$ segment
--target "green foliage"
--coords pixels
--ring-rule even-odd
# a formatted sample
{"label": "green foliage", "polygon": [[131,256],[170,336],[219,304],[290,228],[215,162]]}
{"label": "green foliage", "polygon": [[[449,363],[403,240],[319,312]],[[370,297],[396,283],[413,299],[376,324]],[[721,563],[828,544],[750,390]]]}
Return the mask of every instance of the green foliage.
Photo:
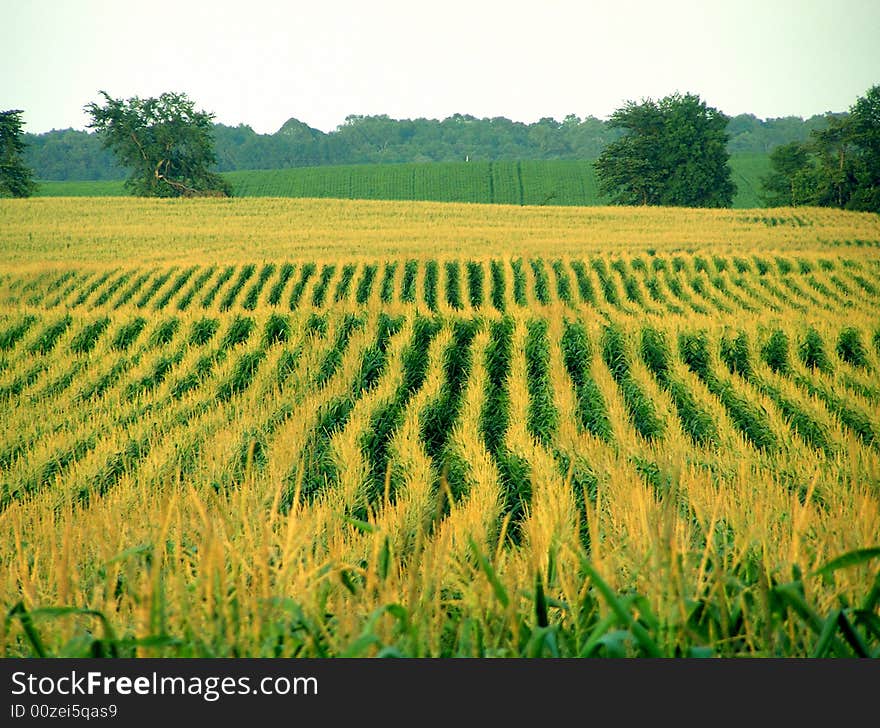
{"label": "green foliage", "polygon": [[472,361],[471,346],[478,324],[477,320],[456,319],[453,325],[452,339],[444,353],[444,381],[438,396],[424,408],[420,415],[420,433],[426,451],[431,458],[439,475],[448,470],[450,453],[446,452],[447,442],[458,414]]}
{"label": "green foliage", "polygon": [[234,272],[234,266],[227,266],[221,272],[211,286],[201,301],[201,308],[207,308],[211,305],[220,289],[231,277]]}
{"label": "green foliage", "polygon": [[620,302],[616,287],[614,285],[604,261],[598,258],[592,258],[590,262],[591,266],[597,275],[606,301],[610,304],[616,307],[620,307]]}
{"label": "green foliage", "polygon": [[425,264],[425,269],[424,286],[425,284],[424,297],[425,303],[431,312],[437,310],[438,267],[437,261],[433,260],[428,260]]}
{"label": "green foliage", "polygon": [[343,266],[334,294],[334,302],[344,301],[348,296],[357,266],[353,263],[348,263]]}
{"label": "green foliage", "polygon": [[281,265],[278,278],[270,290],[268,298],[268,303],[273,306],[278,305],[282,293],[284,288],[287,284],[294,271],[294,265],[288,262],[286,262]]}
{"label": "green foliage", "polygon": [[312,305],[319,308],[323,305],[329,285],[329,283],[336,271],[336,265],[332,264],[327,264],[322,267],[319,278],[312,292]]}
{"label": "green foliage", "polygon": [[401,301],[405,303],[411,303],[415,301],[416,289],[416,278],[418,267],[417,261],[409,259],[405,263],[403,277],[401,285]]}
{"label": "green foliage", "polygon": [[862,340],[861,335],[858,329],[854,327],[845,327],[839,334],[836,347],[836,352],[841,359],[854,366],[864,368],[869,368],[869,363],[867,357],[867,350]]}
{"label": "green foliage", "polygon": [[255,376],[259,365],[265,357],[265,351],[261,349],[242,354],[234,366],[229,378],[220,384],[217,391],[217,398],[222,401],[228,400],[233,396],[239,394],[249,387]]}
{"label": "green foliage", "polygon": [[526,280],[525,273],[522,266],[522,259],[518,258],[511,261],[511,266],[513,274],[513,294],[515,303],[520,306],[527,306],[526,295]]}
{"label": "green foliage", "polygon": [[[269,169],[277,166],[307,168],[328,165],[400,164],[453,163],[475,167],[477,162],[464,162],[465,152],[490,172],[494,195],[513,204],[558,204],[557,198],[566,196],[569,185],[558,185],[545,192],[534,185],[542,183],[542,167],[532,167],[535,161],[569,162],[596,159],[606,145],[621,135],[608,122],[570,115],[561,123],[547,117],[529,125],[498,117],[479,119],[459,114],[444,120],[424,119],[392,119],[386,116],[352,116],[336,129],[326,134],[292,118],[273,134],[257,134],[249,126],[214,124],[212,129],[220,171]],[[25,159],[40,180],[118,180],[126,174],[95,134],[66,128],[41,134],[25,134]],[[827,116],[816,116],[806,120],[796,117],[761,120],[750,114],[741,114],[728,122],[728,149],[734,156],[766,158],[766,152],[783,143],[806,140],[811,130],[827,126]],[[420,183],[405,169],[393,185],[404,194],[415,188],[430,190],[430,186]],[[122,195],[122,184],[116,183]]]}
{"label": "green foliage", "polygon": [[249,317],[236,315],[230,322],[228,327],[219,346],[220,350],[224,350],[232,348],[246,342],[255,326],[253,319]]}
{"label": "green foliage", "polygon": [[808,203],[812,196],[813,189],[816,183],[816,171],[811,162],[809,152],[805,144],[797,141],[777,147],[770,153],[770,160],[772,171],[760,180],[765,191],[764,200],[768,206],[794,206]]}
{"label": "green foliage", "polygon": [[616,204],[639,205],[664,205],[702,207],[730,207],[735,191],[728,160],[726,126],[729,119],[718,110],[707,106],[698,96],[673,94],[655,102],[649,99],[637,104],[631,101],[615,111],[609,122],[611,126],[626,130],[624,136],[607,145],[595,163],[600,192],[611,197]]}
{"label": "green foliage", "polygon": [[771,155],[772,172],[762,179],[766,204],[831,206],[849,209],[880,212],[880,85],[874,85],[850,109],[848,115],[831,116],[826,127],[812,130],[809,141],[796,141],[778,148]]}
{"label": "green foliage", "polygon": [[549,282],[543,260],[539,258],[534,258],[529,260],[534,276],[534,287],[536,300],[543,305],[547,305],[550,301]]}
{"label": "green foliage", "polygon": [[309,280],[316,270],[316,264],[310,261],[302,266],[300,270],[300,276],[292,288],[289,300],[289,308],[294,311],[298,306],[307,284]]}
{"label": "green foliage", "polygon": [[268,279],[274,272],[275,266],[272,262],[264,265],[261,269],[257,279],[248,291],[242,303],[243,307],[248,310],[255,310],[259,296]]}
{"label": "green foliage", "polygon": [[0,351],[7,351],[12,349],[24,336],[36,320],[36,317],[31,315],[23,315],[20,319],[9,326],[0,333]]}
{"label": "green foliage", "polygon": [[589,370],[593,354],[591,344],[585,327],[580,321],[566,321],[561,339],[561,345],[564,363],[575,389],[578,405],[577,411],[580,427],[607,442],[611,441],[613,433],[604,397]]}
{"label": "green foliage", "polygon": [[558,425],[559,415],[553,401],[553,391],[550,373],[550,357],[547,338],[547,321],[543,319],[530,319],[527,323],[527,333],[524,347],[526,361],[527,383],[529,398],[527,425],[530,434],[543,445],[549,448]]}
{"label": "green foliage", "polygon": [[160,298],[155,301],[154,308],[158,310],[164,308],[173,297],[186,283],[195,271],[196,267],[190,267],[181,272],[171,285],[167,289]]}
{"label": "green foliage", "polygon": [[485,359],[487,374],[486,397],[480,418],[480,430],[488,451],[496,456],[502,449],[504,435],[507,429],[509,416],[509,397],[506,386],[512,353],[512,337],[514,321],[506,316],[490,324],[490,340],[486,350]]}
{"label": "green foliage", "polygon": [[[429,362],[429,350],[430,344],[440,330],[440,324],[436,320],[417,315],[414,323],[412,339],[403,354],[403,378],[392,399],[373,412],[370,419],[370,427],[363,435],[360,444],[369,465],[368,502],[375,502],[382,490],[388,474],[389,452],[389,444],[394,432],[402,421],[407,404],[424,383]],[[393,492],[388,495],[393,498]]]}
{"label": "green foliage", "polygon": [[277,343],[282,343],[288,340],[290,332],[290,321],[288,316],[272,312],[266,322],[263,337],[264,346],[271,346]]}
{"label": "green foliage", "polygon": [[25,145],[21,120],[22,110],[0,111],[0,198],[7,197],[23,198],[31,196],[36,190],[36,185],[33,178],[34,174],[32,169],[26,165],[23,156]]}
{"label": "green foliage", "polygon": [[571,266],[575,273],[579,293],[582,301],[595,306],[596,302],[595,293],[583,261],[576,260],[571,262]]}
{"label": "green foliage", "polygon": [[379,267],[375,264],[366,264],[362,272],[362,275],[358,283],[356,291],[356,302],[359,304],[365,304],[369,297]]}
{"label": "green foliage", "polygon": [[148,288],[141,296],[135,304],[138,308],[144,308],[156,293],[170,278],[174,271],[173,268],[165,272],[158,274],[153,280]]}
{"label": "green foliage", "polygon": [[256,267],[252,264],[247,264],[242,266],[238,276],[223,298],[220,304],[220,310],[225,311],[232,307],[238,294],[249,278],[253,275]]}
{"label": "green foliage", "polygon": [[28,348],[29,353],[36,354],[47,354],[53,349],[59,339],[65,332],[73,321],[69,315],[65,315],[64,317],[46,325],[46,327],[40,332],[35,341],[30,344]]}
{"label": "green foliage", "polygon": [[631,373],[624,332],[615,323],[604,328],[602,340],[602,356],[613,378],[617,384],[626,405],[631,423],[638,433],[648,441],[659,438],[665,430],[665,423],[657,412],[653,402],[638,384]]}
{"label": "green foliage", "polygon": [[[778,447],[777,439],[767,419],[766,414],[756,404],[737,393],[731,382],[722,380],[712,370],[709,348],[708,336],[704,330],[696,333],[682,332],[679,336],[679,353],[686,366],[702,380],[713,395],[717,396],[725,408],[736,426],[753,445],[761,450],[772,451]],[[748,345],[745,333],[741,332],[739,336],[734,340],[722,345],[721,356],[732,372],[738,372],[748,379],[752,375],[748,357]]]}
{"label": "green foliage", "polygon": [[[748,380],[752,375],[752,370],[747,332],[740,330],[734,339],[727,335],[721,336],[720,347],[720,358],[727,366],[731,374],[738,374]],[[783,360],[787,362],[787,348]]]}
{"label": "green foliage", "polygon": [[483,302],[483,287],[484,279],[482,266],[479,262],[473,261],[468,261],[466,265],[467,270],[468,290],[470,303],[473,308],[479,308]]}
{"label": "green foliage", "polygon": [[134,97],[127,100],[115,99],[102,91],[104,106],[91,102],[84,107],[91,118],[89,127],[95,129],[106,148],[113,151],[121,165],[132,170],[125,186],[136,195],[156,197],[230,196],[231,184],[210,169],[216,162],[211,121],[213,115],[195,109],[194,103],[181,93],[164,93],[157,98],[142,99]]}
{"label": "green foliage", "polygon": [[332,347],[326,354],[319,367],[315,381],[318,386],[326,384],[333,376],[341,363],[351,337],[355,331],[363,327],[363,319],[347,312],[343,318],[336,333],[336,337]]}
{"label": "green foliage", "polygon": [[133,273],[131,271],[122,274],[106,288],[101,292],[94,302],[94,307],[101,306],[107,303],[110,299],[131,277]]}
{"label": "green foliage", "polygon": [[787,373],[789,369],[788,338],[783,329],[775,329],[761,350],[762,357],[771,369],[775,372],[783,374]]}
{"label": "green foliage", "polygon": [[813,381],[807,377],[795,376],[794,381],[811,395],[821,399],[829,410],[834,413],[845,426],[850,430],[866,445],[875,445],[879,439],[875,434],[871,419],[865,412],[848,402],[842,397],[828,387]]}
{"label": "green foliage", "polygon": [[153,363],[151,368],[144,376],[128,385],[125,390],[125,396],[129,398],[152,391],[162,383],[175,365],[182,359],[183,353],[183,348],[176,351],[160,355]]}
{"label": "green foliage", "polygon": [[493,307],[500,312],[503,313],[506,307],[505,300],[506,283],[503,264],[501,261],[493,259],[490,263],[491,285],[491,298]]}
{"label": "green foliage", "polygon": [[574,303],[572,296],[570,279],[562,261],[556,258],[551,264],[553,269],[556,281],[557,292],[559,299],[569,305],[573,305]]}
{"label": "green foliage", "polygon": [[100,335],[105,331],[109,324],[109,318],[102,317],[84,327],[72,338],[70,346],[72,352],[76,354],[82,354],[90,352],[95,346]]}
{"label": "green foliage", "polygon": [[394,297],[394,279],[398,265],[397,261],[392,261],[385,264],[380,291],[380,300],[384,303],[390,303]]}
{"label": "green foliage", "polygon": [[445,264],[446,280],[446,284],[445,288],[447,304],[454,309],[462,309],[460,278],[460,267],[458,261],[447,261]]}
{"label": "green foliage", "polygon": [[171,342],[179,327],[180,322],[179,319],[173,317],[160,322],[153,331],[150,336],[148,343],[148,348],[153,348],[163,346]]}
{"label": "green foliage", "polygon": [[831,368],[830,360],[825,350],[824,343],[821,336],[812,325],[808,330],[798,348],[798,353],[805,366],[812,369],[816,369],[822,372],[829,372]]}
{"label": "green foliage", "polygon": [[[353,199],[427,200],[497,204],[520,204],[519,182],[516,163],[477,165],[471,162],[379,164],[349,166],[295,167],[291,168],[243,170],[223,173],[232,185],[235,197],[295,197]],[[531,172],[522,180],[524,204],[563,206],[608,205],[608,198],[600,194],[593,162],[585,160],[537,160],[521,164]],[[767,153],[732,154],[730,165],[737,188],[733,208],[754,208],[762,205],[760,179],[771,168]],[[126,192],[122,181],[71,181],[40,181],[36,196],[124,196]],[[411,184],[414,177],[423,181],[417,188]],[[269,160],[266,164],[277,165],[278,160]]]}
{"label": "green foliage", "polygon": [[218,329],[220,324],[219,320],[204,317],[193,322],[190,334],[188,341],[191,346],[202,346],[209,342],[213,337]]}

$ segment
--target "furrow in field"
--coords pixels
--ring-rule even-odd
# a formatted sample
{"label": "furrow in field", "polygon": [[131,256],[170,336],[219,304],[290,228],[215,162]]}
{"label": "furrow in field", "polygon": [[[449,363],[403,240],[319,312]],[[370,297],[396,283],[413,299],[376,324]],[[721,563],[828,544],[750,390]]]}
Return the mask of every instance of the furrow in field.
{"label": "furrow in field", "polygon": [[274,307],[279,305],[281,301],[286,287],[292,278],[295,271],[295,266],[288,261],[280,265],[277,279],[272,285],[267,298],[267,304]]}
{"label": "furrow in field", "polygon": [[221,312],[229,310],[234,304],[239,294],[246,283],[253,275],[256,267],[252,264],[246,264],[240,267],[239,273],[230,287],[226,290],[224,295],[220,302],[219,307]]}
{"label": "furrow in field", "polygon": [[116,294],[120,289],[123,286],[130,280],[132,276],[137,274],[137,269],[123,272],[113,280],[100,292],[91,305],[92,310],[107,304],[112,296]]}
{"label": "furrow in field", "polygon": [[348,300],[357,268],[357,264],[349,263],[343,266],[340,272],[340,276],[335,287],[334,292],[333,301],[337,303]]}
{"label": "furrow in field", "polygon": [[420,434],[426,452],[431,460],[434,474],[432,489],[438,502],[442,504],[435,515],[438,520],[446,516],[451,506],[463,498],[466,490],[465,465],[447,445],[449,437],[458,417],[463,393],[472,365],[472,342],[480,323],[477,319],[456,318],[451,321],[451,338],[443,352],[443,381],[435,398],[426,404],[420,413]]}
{"label": "furrow in field", "polygon": [[271,263],[266,263],[261,268],[256,281],[253,282],[247,291],[242,302],[242,307],[247,310],[252,311],[256,308],[260,296],[266,284],[275,271],[275,264]]}
{"label": "furrow in field", "polygon": [[[364,340],[354,346],[360,357],[358,367],[347,389],[325,399],[318,411],[314,427],[303,448],[299,459],[286,477],[286,483],[279,505],[283,512],[289,510],[297,496],[305,503],[312,502],[334,487],[338,478],[338,463],[333,459],[332,438],[344,429],[359,400],[375,388],[386,369],[388,347],[402,325],[402,320],[381,314],[377,322],[374,342],[367,344],[367,331],[359,337]],[[318,366],[314,378],[321,388],[328,386],[336,370],[342,363],[346,349],[354,331],[353,319],[343,318],[334,343]],[[326,363],[332,360],[339,362],[332,372],[326,368]]]}
{"label": "furrow in field", "polygon": [[116,268],[105,272],[93,278],[89,285],[83,288],[79,293],[75,299],[71,302],[70,307],[74,308],[82,305],[87,301],[90,296],[109,280],[116,271]]}
{"label": "furrow in field", "polygon": [[378,295],[379,299],[383,305],[388,305],[394,302],[394,298],[396,277],[399,267],[399,262],[386,260],[382,265],[382,275]]}
{"label": "furrow in field", "polygon": [[83,285],[96,274],[93,272],[85,271],[79,272],[72,278],[68,280],[66,285],[53,297],[46,297],[45,308],[53,308],[58,306],[70,296],[78,287]]}
{"label": "furrow in field", "polygon": [[440,321],[418,315],[414,320],[411,340],[402,354],[403,376],[393,396],[373,411],[370,417],[370,427],[364,434],[360,444],[366,458],[368,473],[364,490],[364,503],[355,515],[363,517],[387,496],[388,500],[393,503],[396,497],[396,481],[391,476],[389,446],[391,438],[404,420],[409,402],[424,385],[430,359],[429,352],[432,342],[441,330]]}
{"label": "furrow in field", "polygon": [[493,259],[490,262],[490,275],[491,287],[490,298],[493,306],[498,312],[503,314],[506,310],[508,305],[507,288],[507,280],[505,272],[505,266],[503,260]]}
{"label": "furrow in field", "polygon": [[135,302],[135,306],[139,309],[145,308],[150,301],[169,280],[177,269],[177,265],[156,275],[150,283],[146,290]]}
{"label": "furrow in field", "polygon": [[318,280],[312,290],[311,303],[313,307],[321,308],[324,304],[331,281],[336,271],[336,264],[324,264],[321,269]]}
{"label": "furrow in field", "polygon": [[115,310],[127,304],[138,294],[145,283],[155,273],[151,269],[142,274],[138,275],[127,288],[123,289],[111,307]]}
{"label": "furrow in field", "polygon": [[626,406],[631,424],[641,436],[649,441],[662,437],[666,424],[657,412],[653,402],[646,395],[632,375],[630,369],[631,356],[625,332],[618,324],[613,323],[605,326],[602,336],[602,357],[620,391]]}
{"label": "furrow in field", "polygon": [[189,306],[193,299],[202,289],[206,282],[210,279],[217,269],[217,267],[212,265],[205,268],[193,281],[180,297],[177,301],[176,306],[179,311],[185,311]]}
{"label": "furrow in field", "polygon": [[167,288],[155,301],[153,305],[154,310],[160,310],[164,309],[175,295],[179,293],[182,288],[189,280],[198,268],[197,266],[192,266],[183,270],[173,281]]}
{"label": "furrow in field", "polygon": [[452,260],[444,262],[445,284],[445,302],[452,310],[459,310],[463,308],[461,289],[460,270],[460,266],[458,260]]}

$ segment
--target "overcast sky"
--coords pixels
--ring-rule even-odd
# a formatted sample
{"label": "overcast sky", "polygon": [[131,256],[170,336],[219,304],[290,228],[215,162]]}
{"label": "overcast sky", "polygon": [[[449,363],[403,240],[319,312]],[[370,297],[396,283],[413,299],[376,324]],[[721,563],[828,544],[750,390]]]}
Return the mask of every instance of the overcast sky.
{"label": "overcast sky", "polygon": [[628,99],[657,98],[676,91],[695,93],[727,114],[753,113],[762,118],[845,110],[880,79],[880,0],[679,0],[675,1],[589,0],[446,0],[430,3],[413,0],[321,1],[214,0],[210,2],[101,0],[0,0],[0,109],[22,108],[26,131],[41,132],[54,128],[84,128],[88,120],[81,108],[105,89],[112,97],[156,96],[165,91],[183,91],[223,124],[248,124],[259,133],[274,133],[290,116],[329,132],[351,114],[386,114],[394,118],[442,118],[458,113],[531,122],[546,116],[562,119],[567,113],[604,118]]}

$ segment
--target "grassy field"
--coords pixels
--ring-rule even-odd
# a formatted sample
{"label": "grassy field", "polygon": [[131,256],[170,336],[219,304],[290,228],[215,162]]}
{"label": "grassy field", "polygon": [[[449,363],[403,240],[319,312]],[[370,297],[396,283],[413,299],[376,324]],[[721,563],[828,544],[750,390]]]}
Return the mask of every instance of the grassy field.
{"label": "grassy field", "polygon": [[[591,161],[492,162],[336,166],[229,172],[224,174],[232,183],[236,197],[283,197],[408,200],[526,205],[558,205],[569,206],[600,205],[608,202],[599,195],[595,172]],[[760,207],[760,177],[769,173],[769,156],[757,154],[742,154],[731,157],[732,176],[737,188],[733,208]],[[121,181],[93,182],[46,182],[39,183],[38,196],[122,196],[125,192]]]}
{"label": "grassy field", "polygon": [[7,617],[2,635],[4,655],[275,656],[879,656],[880,647],[880,217],[827,210],[694,210],[544,207],[324,200],[0,200],[0,594]]}

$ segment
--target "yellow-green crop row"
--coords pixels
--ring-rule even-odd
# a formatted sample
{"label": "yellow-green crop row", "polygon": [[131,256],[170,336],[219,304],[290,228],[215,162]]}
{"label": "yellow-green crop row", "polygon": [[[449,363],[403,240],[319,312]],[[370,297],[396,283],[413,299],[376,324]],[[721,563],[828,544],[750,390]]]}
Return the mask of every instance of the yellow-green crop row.
{"label": "yellow-green crop row", "polygon": [[7,618],[2,636],[4,654],[243,655],[829,655],[878,654],[880,587],[880,260],[876,217],[819,211],[566,210],[318,201],[124,201],[61,201],[0,206],[4,260],[0,273],[0,593]]}

